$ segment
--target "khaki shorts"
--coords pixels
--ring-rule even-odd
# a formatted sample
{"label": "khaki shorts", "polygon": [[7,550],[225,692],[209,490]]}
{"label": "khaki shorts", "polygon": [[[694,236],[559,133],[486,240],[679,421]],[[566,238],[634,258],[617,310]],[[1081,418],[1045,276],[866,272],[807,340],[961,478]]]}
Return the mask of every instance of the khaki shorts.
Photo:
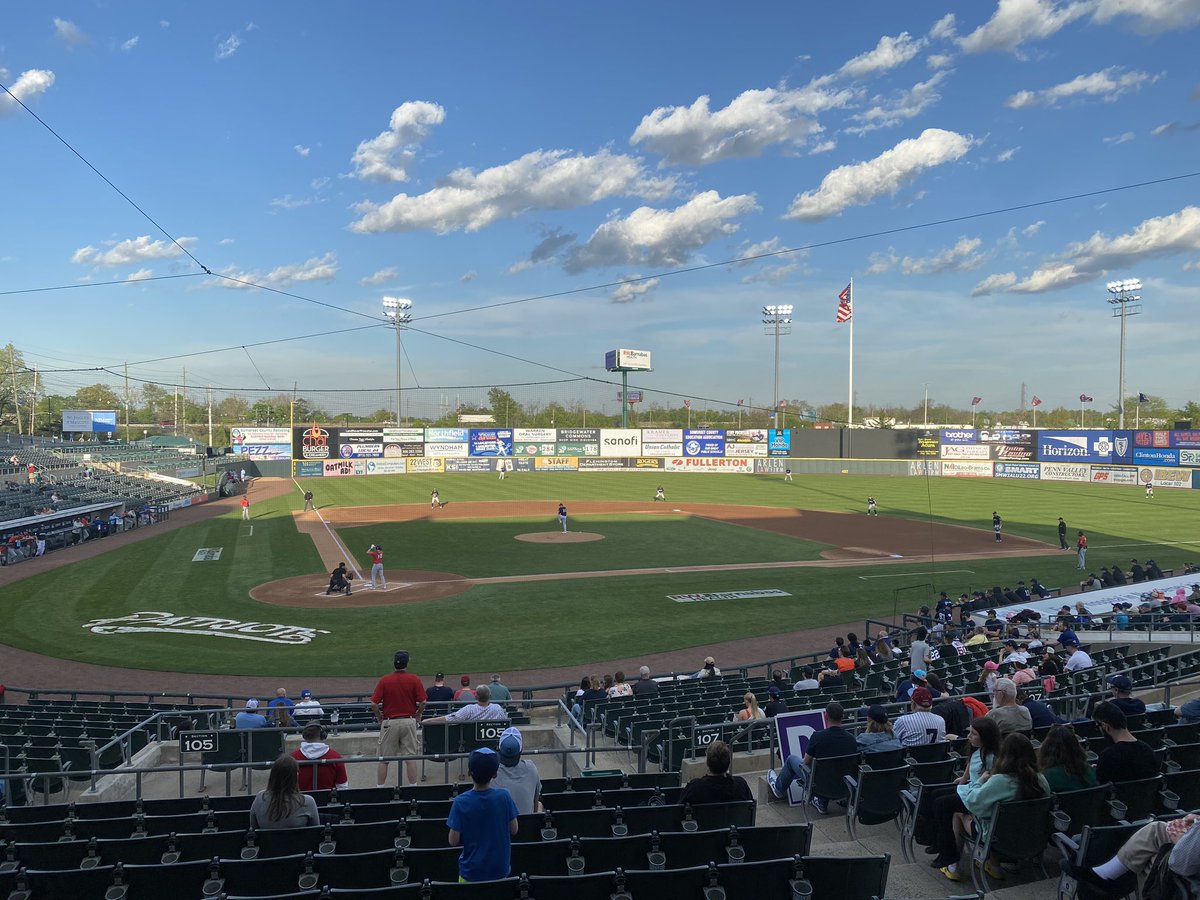
{"label": "khaki shorts", "polygon": [[381,726],[379,744],[379,755],[384,756],[411,755],[419,755],[421,751],[418,738],[415,719],[408,718],[384,720]]}

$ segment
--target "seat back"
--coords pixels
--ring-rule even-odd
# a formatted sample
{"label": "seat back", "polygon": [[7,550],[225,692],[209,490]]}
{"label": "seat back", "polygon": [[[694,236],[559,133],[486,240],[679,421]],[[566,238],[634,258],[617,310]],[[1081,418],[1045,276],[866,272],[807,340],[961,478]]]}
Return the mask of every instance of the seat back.
{"label": "seat back", "polygon": [[954,780],[957,761],[952,757],[941,760],[914,763],[910,767],[911,776],[923,784],[944,784]]}
{"label": "seat back", "polygon": [[903,765],[894,768],[878,770],[864,766],[860,769],[857,789],[852,801],[853,807],[849,812],[859,822],[866,825],[874,825],[891,821],[898,817],[902,809],[901,791],[907,786],[908,766]]}
{"label": "seat back", "polygon": [[1154,815],[1158,805],[1158,793],[1161,789],[1163,780],[1161,775],[1152,778],[1113,783],[1114,798],[1127,806],[1127,812],[1124,818],[1128,821],[1140,820]]}
{"label": "seat back", "polygon": [[740,846],[744,853],[746,861],[761,861],[807,855],[811,846],[813,826],[809,823],[774,826],[757,826],[753,828],[736,828],[731,830],[730,840]]}
{"label": "seat back", "polygon": [[803,877],[812,885],[813,900],[870,900],[884,895],[890,861],[889,853],[876,856],[852,857],[837,857],[806,856],[802,858]]}
{"label": "seat back", "polygon": [[985,844],[993,852],[1006,859],[1018,860],[1039,859],[1049,843],[1053,831],[1051,817],[1054,801],[1052,796],[1030,800],[1001,802],[997,805],[989,827]]}
{"label": "seat back", "polygon": [[951,744],[945,740],[930,744],[911,746],[906,748],[906,757],[917,763],[925,763],[943,760],[949,757],[952,749]]}
{"label": "seat back", "polygon": [[755,822],[757,804],[755,800],[717,803],[689,804],[691,816],[700,830],[708,830],[733,826],[753,826]]}
{"label": "seat back", "polygon": [[[802,878],[800,857],[794,857],[730,864],[718,865],[718,879],[728,898],[752,897],[756,900],[792,900],[796,896],[792,886]],[[830,900],[843,900],[831,895]],[[814,900],[822,899],[814,894]]]}
{"label": "seat back", "polygon": [[845,776],[857,774],[861,759],[860,755],[856,753],[843,756],[814,759],[811,778],[811,791],[813,795],[832,800],[845,799],[849,793],[844,780]]}
{"label": "seat back", "polygon": [[1068,829],[1071,834],[1080,834],[1084,827],[1102,825],[1112,821],[1108,801],[1112,794],[1112,784],[1105,784],[1095,787],[1054,794],[1055,810],[1070,817]]}

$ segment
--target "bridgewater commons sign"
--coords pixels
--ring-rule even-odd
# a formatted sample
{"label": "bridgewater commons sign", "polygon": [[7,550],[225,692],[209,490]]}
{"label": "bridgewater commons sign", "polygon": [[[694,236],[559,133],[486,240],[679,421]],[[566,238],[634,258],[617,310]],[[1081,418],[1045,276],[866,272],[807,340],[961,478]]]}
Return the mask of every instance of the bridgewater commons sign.
{"label": "bridgewater commons sign", "polygon": [[304,645],[310,643],[316,636],[331,633],[325,630],[296,626],[256,622],[246,622],[222,618],[184,615],[155,611],[141,611],[124,616],[95,619],[80,626],[92,633],[101,635],[146,633],[177,634],[227,638],[287,645]]}

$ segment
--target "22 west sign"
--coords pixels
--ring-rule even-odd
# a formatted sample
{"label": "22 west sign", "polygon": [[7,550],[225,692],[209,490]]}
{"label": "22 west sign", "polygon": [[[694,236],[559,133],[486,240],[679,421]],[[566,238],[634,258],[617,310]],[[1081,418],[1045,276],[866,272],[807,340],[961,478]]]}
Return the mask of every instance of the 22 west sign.
{"label": "22 west sign", "polygon": [[302,645],[310,643],[317,635],[329,634],[329,631],[305,627],[201,616],[177,615],[169,612],[141,611],[124,616],[95,619],[80,626],[97,635],[146,633],[181,634],[227,638],[287,645]]}

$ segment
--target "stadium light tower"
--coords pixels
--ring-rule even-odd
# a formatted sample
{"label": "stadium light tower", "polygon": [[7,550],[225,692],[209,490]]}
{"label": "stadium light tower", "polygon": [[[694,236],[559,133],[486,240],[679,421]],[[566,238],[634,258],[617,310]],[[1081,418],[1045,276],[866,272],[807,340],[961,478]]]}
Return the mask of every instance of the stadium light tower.
{"label": "stadium light tower", "polygon": [[388,318],[395,329],[396,339],[396,417],[397,428],[401,423],[401,391],[402,369],[402,342],[401,337],[404,326],[410,324],[412,320],[411,310],[412,306],[412,301],[406,298],[383,297],[383,315]]}
{"label": "stadium light tower", "polygon": [[1120,318],[1119,388],[1118,402],[1119,413],[1118,420],[1118,429],[1125,429],[1125,412],[1124,408],[1125,380],[1126,318],[1141,313],[1141,296],[1138,292],[1142,289],[1142,283],[1137,278],[1110,282],[1106,286],[1110,296],[1108,302],[1114,306],[1112,316]]}
{"label": "stadium light tower", "polygon": [[783,305],[767,305],[762,307],[764,333],[769,335],[774,334],[774,385],[772,411],[772,421],[776,428],[778,424],[779,406],[780,334],[790,334],[792,329],[792,321],[793,305],[788,304]]}

